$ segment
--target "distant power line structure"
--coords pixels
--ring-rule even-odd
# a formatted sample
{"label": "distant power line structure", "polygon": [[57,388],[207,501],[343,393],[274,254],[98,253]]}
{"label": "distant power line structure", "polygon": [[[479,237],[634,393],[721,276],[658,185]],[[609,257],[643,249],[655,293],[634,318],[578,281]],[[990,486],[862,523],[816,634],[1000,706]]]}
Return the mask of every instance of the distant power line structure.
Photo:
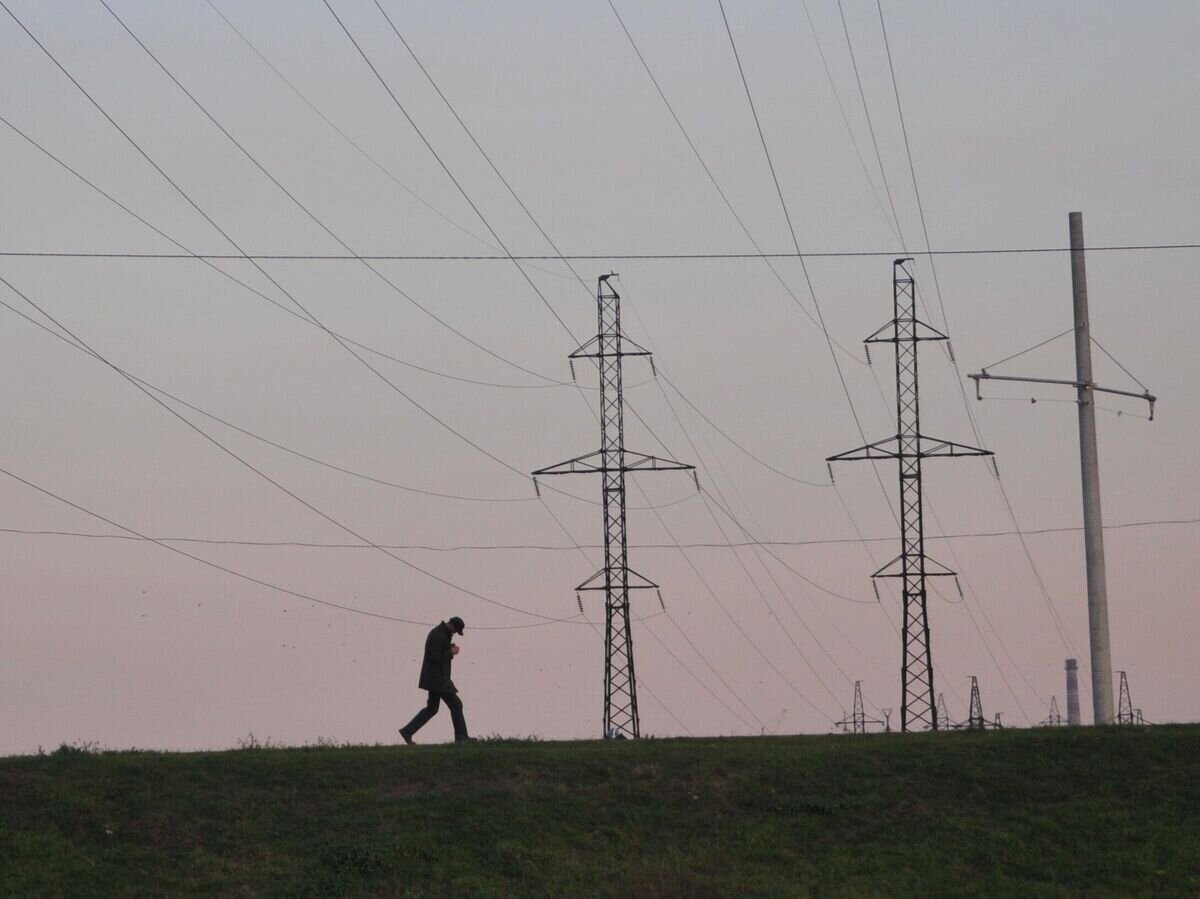
{"label": "distant power line structure", "polygon": [[1040,726],[1049,727],[1059,727],[1067,725],[1059,710],[1056,696],[1052,696],[1050,702],[1049,711],[1047,717],[1038,722]]}
{"label": "distant power line structure", "polygon": [[630,569],[627,563],[628,546],[626,523],[626,474],[630,472],[671,470],[692,472],[695,478],[695,466],[626,450],[624,443],[624,408],[622,361],[625,356],[650,356],[649,352],[622,335],[619,293],[610,285],[612,274],[599,277],[597,290],[598,334],[569,355],[574,372],[574,359],[595,359],[599,370],[601,443],[600,450],[533,472],[536,487],[538,476],[599,472],[602,476],[602,498],[605,558],[603,568],[579,585],[577,591],[604,591],[606,616],[603,738],[638,738],[640,734],[635,671],[630,626],[629,590],[637,589],[658,589],[658,585]]}
{"label": "distant power line structure", "polygon": [[[971,682],[968,717],[966,721],[956,724],[946,723],[947,727],[957,729],[973,730],[1002,729],[1001,716],[1000,712],[995,713],[993,720],[989,722],[986,717],[983,710],[980,690],[977,676],[973,675],[969,678]],[[1053,707],[1056,712],[1056,706]]]}
{"label": "distant power line structure", "polygon": [[[1141,393],[1097,386],[1093,378],[1091,350],[1094,340],[1090,333],[1082,216],[1080,212],[1069,212],[1070,257],[1072,280],[1076,378],[1069,380],[991,374],[986,367],[968,376],[975,381],[977,398],[983,399],[980,389],[983,379],[1026,383],[1066,385],[1076,388],[1080,450],[1091,669],[1094,721],[1096,725],[1111,724],[1113,720],[1112,673],[1096,426],[1096,394],[1101,392],[1146,400],[1149,405],[1149,419],[1153,420],[1156,397],[1100,345],[1101,350],[1143,389]],[[1005,363],[1029,350],[1025,350],[1000,361]]]}
{"label": "distant power line structure", "polygon": [[901,578],[903,596],[901,730],[938,729],[939,719],[934,693],[925,579],[930,576],[952,576],[956,573],[926,556],[924,545],[923,514],[922,460],[928,457],[991,456],[990,451],[921,435],[917,345],[922,341],[945,340],[949,337],[917,319],[915,282],[907,266],[911,258],[894,259],[893,280],[894,318],[866,339],[868,355],[871,343],[892,343],[895,349],[897,436],[827,458],[827,462],[894,459],[899,463],[901,554],[871,576]]}
{"label": "distant power line structure", "polygon": [[[865,734],[867,725],[881,725],[886,723],[878,719],[867,717],[865,713],[860,681],[856,680],[854,686],[854,694],[853,709],[851,715],[835,723],[846,733]],[[889,718],[891,710],[885,710]]]}
{"label": "distant power line structure", "polygon": [[1117,725],[1131,725],[1144,723],[1141,709],[1135,709],[1132,705],[1126,670],[1118,671],[1119,679],[1119,700],[1116,721]]}
{"label": "distant power line structure", "polygon": [[968,719],[965,726],[970,730],[983,729],[987,726],[982,707],[981,696],[976,675],[971,675],[971,684]]}

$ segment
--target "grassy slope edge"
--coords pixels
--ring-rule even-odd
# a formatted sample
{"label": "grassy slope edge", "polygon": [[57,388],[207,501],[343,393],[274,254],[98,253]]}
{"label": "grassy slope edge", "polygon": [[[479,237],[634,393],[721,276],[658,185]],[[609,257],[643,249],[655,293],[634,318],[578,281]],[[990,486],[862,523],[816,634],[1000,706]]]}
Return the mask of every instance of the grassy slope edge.
{"label": "grassy slope edge", "polygon": [[564,743],[494,742],[457,746],[235,750],[215,753],[78,752],[0,759],[0,896],[610,896],[614,897],[999,895],[1064,896],[1200,895],[1200,725],[1119,729],[1051,729],[902,736],[694,739]]}

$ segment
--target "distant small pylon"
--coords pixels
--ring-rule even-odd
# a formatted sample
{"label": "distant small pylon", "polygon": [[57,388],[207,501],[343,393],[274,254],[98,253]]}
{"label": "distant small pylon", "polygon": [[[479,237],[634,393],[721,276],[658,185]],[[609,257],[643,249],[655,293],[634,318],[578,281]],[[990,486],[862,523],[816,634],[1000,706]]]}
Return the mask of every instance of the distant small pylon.
{"label": "distant small pylon", "polygon": [[1039,722],[1039,726],[1050,727],[1057,727],[1064,726],[1064,722],[1058,707],[1056,697],[1052,695],[1048,716]]}
{"label": "distant small pylon", "polygon": [[981,730],[986,728],[987,724],[983,712],[977,676],[971,675],[971,683],[970,702],[968,720],[965,726],[970,730]]}
{"label": "distant small pylon", "polygon": [[[853,710],[851,716],[847,717],[836,723],[845,733],[866,734],[867,724],[884,724],[884,722],[877,719],[867,717],[865,713],[861,689],[861,681],[855,681]],[[890,728],[890,721],[888,727]]]}
{"label": "distant small pylon", "polygon": [[1133,725],[1139,723],[1131,702],[1127,673],[1123,670],[1118,672],[1120,679],[1118,711],[1116,721],[1117,725]]}

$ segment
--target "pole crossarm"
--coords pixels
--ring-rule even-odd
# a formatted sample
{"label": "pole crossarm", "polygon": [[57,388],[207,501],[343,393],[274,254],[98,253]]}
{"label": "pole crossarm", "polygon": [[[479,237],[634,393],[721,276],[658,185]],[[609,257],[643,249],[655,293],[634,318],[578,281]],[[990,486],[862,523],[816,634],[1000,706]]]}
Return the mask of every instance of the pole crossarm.
{"label": "pole crossarm", "polygon": [[994,454],[990,451],[938,438],[932,438],[917,434],[903,437],[899,435],[832,456],[827,457],[826,461],[862,461],[896,459],[978,456],[989,456]]}
{"label": "pole crossarm", "polygon": [[533,476],[590,473],[628,472],[649,471],[694,471],[696,466],[668,459],[627,450],[623,452],[624,464],[610,467],[606,463],[605,451],[599,450],[552,466],[532,472]]}
{"label": "pole crossarm", "polygon": [[1153,420],[1155,405],[1158,398],[1147,390],[1138,392],[1105,387],[1092,383],[1073,380],[990,374],[986,368],[977,373],[967,374],[975,383],[977,400],[984,400],[981,391],[981,381],[988,380],[1057,385],[1068,386],[1078,389],[1124,396],[1147,401],[1149,406],[1149,420]]}

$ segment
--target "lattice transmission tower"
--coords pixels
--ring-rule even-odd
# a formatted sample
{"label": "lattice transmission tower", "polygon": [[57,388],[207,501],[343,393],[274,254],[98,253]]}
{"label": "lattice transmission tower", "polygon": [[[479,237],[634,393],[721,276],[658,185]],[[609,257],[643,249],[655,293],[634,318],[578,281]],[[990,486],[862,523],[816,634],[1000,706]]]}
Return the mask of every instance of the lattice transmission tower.
{"label": "lattice transmission tower", "polygon": [[1117,725],[1132,725],[1137,723],[1140,711],[1133,708],[1130,695],[1127,673],[1123,670],[1118,672],[1119,676],[1119,700],[1116,721]]}
{"label": "lattice transmission tower", "polygon": [[867,338],[865,344],[890,343],[895,347],[897,434],[893,437],[830,457],[826,461],[898,460],[901,515],[901,554],[873,574],[872,578],[887,577],[901,579],[903,604],[901,730],[939,729],[938,710],[934,700],[933,674],[927,606],[926,577],[952,576],[956,573],[925,555],[923,524],[922,461],[927,458],[992,455],[988,450],[924,436],[920,429],[918,344],[923,341],[947,340],[948,336],[917,319],[915,282],[907,265],[913,260],[906,258],[894,260],[893,279],[894,318]]}
{"label": "lattice transmission tower", "polygon": [[1052,727],[1063,727],[1065,723],[1058,707],[1056,696],[1052,696],[1050,703],[1048,716],[1039,722],[1039,726]]}
{"label": "lattice transmission tower", "polygon": [[867,717],[865,713],[860,681],[855,681],[854,692],[853,710],[850,716],[844,718],[836,723],[845,733],[866,734],[867,724],[878,725],[886,723],[878,719]]}
{"label": "lattice transmission tower", "polygon": [[968,719],[965,726],[969,730],[981,730],[987,728],[987,723],[982,708],[981,696],[976,675],[972,675]]}
{"label": "lattice transmission tower", "polygon": [[649,352],[622,335],[619,295],[610,283],[611,273],[598,278],[597,298],[598,334],[569,355],[573,373],[575,359],[594,359],[599,371],[601,449],[534,472],[535,484],[538,476],[599,472],[602,479],[602,500],[605,555],[603,568],[579,585],[576,591],[603,591],[605,595],[605,649],[603,735],[605,739],[638,738],[640,734],[635,670],[630,623],[630,590],[658,589],[658,585],[629,568],[626,517],[626,474],[631,472],[672,470],[696,473],[692,465],[627,450],[624,444],[622,361],[625,356],[650,356]]}

